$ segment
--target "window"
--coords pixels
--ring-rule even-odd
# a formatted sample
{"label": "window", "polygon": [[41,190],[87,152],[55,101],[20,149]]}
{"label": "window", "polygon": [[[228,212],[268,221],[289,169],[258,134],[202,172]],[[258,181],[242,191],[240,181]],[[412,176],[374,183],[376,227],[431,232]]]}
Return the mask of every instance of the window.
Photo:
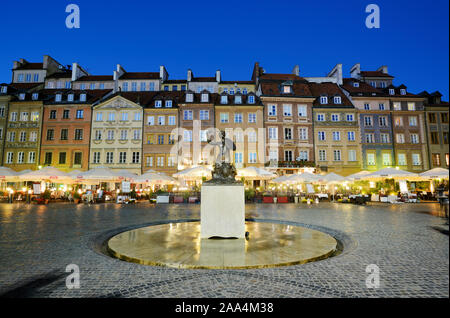
{"label": "window", "polygon": [[386,166],[390,166],[391,164],[391,155],[388,153],[383,153],[382,157],[383,161],[383,165]]}
{"label": "window", "polygon": [[347,117],[347,121],[351,122],[354,121],[354,114],[347,114],[346,119]]}
{"label": "window", "polygon": [[147,158],[146,156],[146,166],[151,167],[153,166],[153,157],[148,156]]}
{"label": "window", "polygon": [[390,141],[389,134],[385,133],[381,133],[380,135],[381,139],[381,143],[389,143]]}
{"label": "window", "polygon": [[409,126],[415,126],[413,127],[417,126],[417,117],[413,116],[414,117],[409,117]]}
{"label": "window", "polygon": [[283,112],[284,116],[292,116],[292,107],[293,106],[284,104],[283,107]]}
{"label": "window", "polygon": [[52,153],[50,152],[46,152],[45,155],[44,160],[44,164],[49,165],[53,164],[52,163]]}
{"label": "window", "polygon": [[18,151],[18,156],[17,163],[24,163],[24,153],[25,152],[21,151],[19,153]]}
{"label": "window", "polygon": [[184,117],[183,115],[184,120],[192,120],[193,118],[193,111],[191,110],[185,110],[184,113]]}
{"label": "window", "polygon": [[412,164],[415,166],[417,166],[421,165],[421,159],[420,154],[414,153],[412,155]]}
{"label": "window", "polygon": [[205,93],[203,94],[201,94],[201,102],[208,102],[209,98],[209,95]]}
{"label": "window", "polygon": [[27,82],[31,82],[31,74],[27,73],[25,77],[25,81]]}
{"label": "window", "polygon": [[192,93],[188,93],[187,95],[186,93],[186,102],[193,102],[194,95]]}
{"label": "window", "polygon": [[341,150],[333,150],[333,155],[334,161],[341,161]]}
{"label": "window", "polygon": [[432,154],[432,162],[434,166],[440,166],[441,164],[440,154],[439,153],[436,153]]}
{"label": "window", "polygon": [[132,91],[137,91],[137,82],[132,82],[131,86],[132,84]]}
{"label": "window", "polygon": [[200,110],[199,112],[199,116],[200,120],[209,120],[209,111],[207,110]]}
{"label": "window", "polygon": [[355,133],[354,131],[350,131],[347,133],[348,137],[348,141],[355,141]]}
{"label": "window", "polygon": [[418,134],[411,134],[410,133],[411,143],[416,144],[420,143],[419,142],[419,138]]}
{"label": "window", "polygon": [[63,110],[63,117],[61,118],[65,119],[69,119],[69,115],[70,111],[68,110]]}
{"label": "window", "polygon": [[225,95],[221,96],[221,104],[227,104],[227,97],[228,96]]}
{"label": "window", "polygon": [[158,125],[165,125],[165,116],[158,116]]}
{"label": "window", "polygon": [[123,128],[120,132],[120,140],[127,140],[127,135],[128,131],[124,129]]}
{"label": "window", "polygon": [[36,157],[36,153],[33,151],[32,151],[28,153],[28,163],[35,163]]}
{"label": "window", "polygon": [[162,107],[162,101],[160,100],[156,100],[155,103],[155,107],[160,108],[158,107]]}
{"label": "window", "polygon": [[6,107],[2,106],[0,108],[0,117],[3,117],[1,118],[5,117],[5,108]]}
{"label": "window", "polygon": [[3,128],[0,128],[0,139],[4,138],[3,137]]}
{"label": "window", "polygon": [[406,95],[406,89],[400,89],[400,94],[402,95]]}
{"label": "window", "polygon": [[320,99],[320,104],[327,104],[328,102],[328,98],[325,96],[321,96]]}
{"label": "window", "polygon": [[140,140],[141,138],[140,130],[139,129],[135,129],[133,132],[133,140]]}
{"label": "window", "polygon": [[268,110],[268,116],[276,116],[277,114],[277,110],[276,105],[269,105]]}
{"label": "window", "polygon": [[401,110],[401,103],[399,102],[394,102],[393,105],[394,110]]}
{"label": "window", "polygon": [[336,131],[335,131],[333,133],[332,131],[333,141],[340,141],[340,132]]}
{"label": "window", "polygon": [[257,135],[255,131],[252,130],[248,132],[248,142],[251,143],[257,142]]}
{"label": "window", "polygon": [[249,113],[248,116],[248,122],[251,123],[256,123],[256,113]]}
{"label": "window", "polygon": [[223,123],[229,123],[229,114],[227,113],[220,113],[220,122]]}
{"label": "window", "polygon": [[46,139],[49,140],[54,140],[54,129],[48,129],[47,132]]}
{"label": "window", "polygon": [[370,116],[364,116],[364,126],[372,126],[372,117]]}
{"label": "window", "polygon": [[385,104],[384,103],[380,103],[379,106],[379,110],[385,110]]}
{"label": "window", "polygon": [[2,86],[1,89],[1,93],[6,94],[7,92],[7,86]]}
{"label": "window", "polygon": [[269,136],[268,136],[270,140],[277,140],[278,138],[277,133],[278,131],[276,127],[270,127],[269,126],[268,131]]}
{"label": "window", "polygon": [[108,114],[108,121],[115,121],[115,113],[112,113],[112,112]]}
{"label": "window", "polygon": [[65,164],[66,162],[66,152],[60,152],[59,155],[59,164]]}
{"label": "window", "polygon": [[178,91],[178,86],[177,85],[173,85],[172,87],[172,91]]}
{"label": "window", "polygon": [[108,130],[107,133],[107,140],[114,140],[114,130]]}
{"label": "window", "polygon": [[176,125],[176,116],[168,116],[168,125]]}
{"label": "window", "polygon": [[370,104],[369,103],[365,103],[364,106],[364,110],[370,110]]}
{"label": "window", "polygon": [[32,100],[37,100],[38,98],[38,93],[33,93],[32,96]]}
{"label": "window", "polygon": [[19,140],[21,142],[25,142],[26,140],[26,133],[25,131],[21,131],[20,133]]}
{"label": "window", "polygon": [[450,163],[450,157],[449,153],[446,153],[445,158],[446,162],[446,166],[448,167]]}
{"label": "window", "polygon": [[372,153],[368,153],[367,156],[367,165],[370,166],[375,166],[376,164],[375,158],[375,154]]}
{"label": "window", "polygon": [[185,91],[186,89],[186,85],[181,85],[181,91]]}
{"label": "window", "polygon": [[13,132],[9,132],[8,135],[7,141],[8,140],[10,142],[14,142],[15,140],[15,135],[16,135],[14,131]]}
{"label": "window", "polygon": [[122,112],[121,115],[121,121],[128,121],[128,113],[126,112]]}
{"label": "window", "polygon": [[353,82],[353,87],[358,88],[359,87],[359,83],[357,82]]}
{"label": "window", "polygon": [[355,162],[353,161],[357,161],[356,154],[356,150],[348,150],[348,161]]}
{"label": "window", "polygon": [[372,133],[367,133],[369,134],[365,134],[365,142],[368,143],[373,143],[375,142],[374,138],[374,134]]}
{"label": "window", "polygon": [[403,126],[403,118],[401,117],[394,117],[394,125],[397,127]]}
{"label": "window", "polygon": [[291,93],[291,86],[285,85],[283,87],[283,93]]}
{"label": "window", "polygon": [[128,91],[128,82],[124,82],[122,85],[122,89],[124,92]]}
{"label": "window", "polygon": [[140,152],[133,152],[132,155],[132,164],[133,162],[135,164],[140,163]]}
{"label": "window", "polygon": [[82,140],[83,138],[83,129],[75,129],[75,140]]}
{"label": "window", "polygon": [[323,141],[327,140],[326,139],[326,135],[324,131],[319,131],[318,134],[318,140]]}
{"label": "window", "polygon": [[108,164],[112,164],[113,162],[113,152],[106,152],[106,163]]}
{"label": "window", "polygon": [[448,113],[441,113],[441,122],[444,123],[449,123]]}
{"label": "window", "polygon": [[93,163],[95,164],[99,164],[100,162],[100,152],[94,152],[93,155]]}
{"label": "window", "polygon": [[84,115],[84,110],[82,110],[78,109],[76,112],[76,119],[83,119]]}
{"label": "window", "polygon": [[302,140],[307,140],[308,138],[308,132],[307,128],[299,128],[299,139]]}
{"label": "window", "polygon": [[242,113],[235,113],[234,116],[234,123],[242,123],[243,121],[243,117]]}
{"label": "window", "polygon": [[[207,140],[207,131],[205,130],[200,130],[199,133],[199,138],[200,142],[206,142]],[[237,142],[237,137],[236,140]]]}
{"label": "window", "polygon": [[331,116],[331,120],[335,122],[338,122],[339,120],[339,114],[332,114]]}
{"label": "window", "polygon": [[37,133],[36,131],[32,131],[30,134],[30,138],[29,141],[32,142],[36,142],[37,140]]}
{"label": "window", "polygon": [[23,82],[24,80],[24,74],[19,74],[18,77],[18,82]]}
{"label": "window", "polygon": [[65,87],[66,89],[70,89],[71,87],[71,82],[70,81],[66,81],[65,83]]}
{"label": "window", "polygon": [[410,111],[414,111],[416,110],[415,103],[413,102],[408,102],[407,104],[409,112]]}
{"label": "window", "polygon": [[299,155],[298,160],[304,161],[308,161],[309,160],[308,151],[299,151]]}
{"label": "window", "polygon": [[39,80],[39,74],[37,73],[35,73],[33,79],[34,82],[38,82]]}
{"label": "window", "polygon": [[86,102],[86,94],[82,93],[84,94],[80,94],[80,101],[84,102],[85,100]]}
{"label": "window", "polygon": [[[249,95],[251,96],[248,96],[248,103],[250,104],[254,104],[255,102],[255,97],[253,95]],[[246,92],[243,93],[246,94]]]}
{"label": "window", "polygon": [[405,166],[407,165],[406,156],[406,154],[398,154],[398,165]]}
{"label": "window", "polygon": [[286,140],[291,140],[293,139],[292,132],[292,128],[285,128],[284,131],[285,137],[284,135],[285,139]]}
{"label": "window", "polygon": [[439,144],[439,140],[438,133],[436,132],[431,132],[430,135],[431,139],[431,143],[434,144]]}
{"label": "window", "polygon": [[95,132],[94,139],[97,140],[101,140],[102,138],[102,131],[100,130],[95,130]]}
{"label": "window", "polygon": [[126,154],[128,153],[124,152],[119,152],[119,163],[126,163]]}
{"label": "window", "polygon": [[371,81],[370,84],[372,87],[376,88],[376,82],[375,81]]}
{"label": "window", "polygon": [[154,91],[155,89],[155,83],[154,82],[150,82],[149,85],[150,86],[149,89],[150,91]]}
{"label": "window", "polygon": [[150,125],[154,125],[154,116],[148,116],[147,119],[147,124]]}
{"label": "window", "polygon": [[192,131],[188,130],[185,130],[183,136],[183,140],[186,142],[192,142]]}
{"label": "window", "polygon": [[23,112],[22,111],[20,120],[23,121],[28,121],[28,112]]}
{"label": "window", "polygon": [[269,160],[273,160],[278,161],[278,151],[276,150],[270,150],[269,153]]}
{"label": "window", "polygon": [[236,95],[235,98],[235,104],[241,104],[242,102],[242,96],[238,95]]}
{"label": "window", "polygon": [[285,150],[284,153],[285,161],[292,161],[293,159],[293,154],[291,150]]}
{"label": "window", "polygon": [[171,134],[169,135],[168,136],[168,144],[174,144],[175,140],[175,135]]}
{"label": "window", "polygon": [[405,139],[404,134],[396,134],[396,142],[399,143],[404,143],[405,141]]}
{"label": "window", "polygon": [[380,116],[379,119],[379,126],[382,127],[387,127],[387,117],[385,116]]}
{"label": "window", "polygon": [[250,163],[256,163],[257,161],[257,153],[255,152],[250,152],[248,156],[249,156],[248,161]]}
{"label": "window", "polygon": [[10,119],[11,122],[13,122],[17,121],[17,112],[11,112]]}
{"label": "window", "polygon": [[386,88],[386,82],[380,82],[379,85],[380,83],[380,88]]}
{"label": "window", "polygon": [[163,156],[158,156],[157,159],[157,166],[160,167],[164,167],[165,161],[165,157]]}
{"label": "window", "polygon": [[169,86],[167,85],[164,86],[164,91],[169,91]]}
{"label": "window", "polygon": [[13,152],[7,152],[7,156],[6,163],[10,163],[9,164],[13,163],[13,159],[14,155]]}
{"label": "window", "polygon": [[165,103],[165,107],[170,108],[172,107],[172,100],[166,100]]}
{"label": "window", "polygon": [[140,91],[145,91],[146,89],[146,83],[145,82],[141,82],[140,85]]}
{"label": "window", "polygon": [[328,160],[326,158],[326,150],[319,150],[319,161],[324,161]]}
{"label": "window", "polygon": [[[61,129],[60,134],[60,139],[63,140],[68,140],[68,130],[66,127],[65,129]],[[101,134],[99,139],[100,140],[101,138]]]}
{"label": "window", "polygon": [[449,144],[449,133],[447,132],[443,132],[443,143],[445,144]]}
{"label": "window", "polygon": [[334,99],[334,104],[341,104],[341,97],[339,96],[335,96]]}
{"label": "window", "polygon": [[62,99],[62,95],[60,94],[56,94],[55,96],[55,100],[56,102],[60,102]]}
{"label": "window", "polygon": [[298,116],[301,117],[306,117],[307,115],[307,106],[305,105],[298,105]]}

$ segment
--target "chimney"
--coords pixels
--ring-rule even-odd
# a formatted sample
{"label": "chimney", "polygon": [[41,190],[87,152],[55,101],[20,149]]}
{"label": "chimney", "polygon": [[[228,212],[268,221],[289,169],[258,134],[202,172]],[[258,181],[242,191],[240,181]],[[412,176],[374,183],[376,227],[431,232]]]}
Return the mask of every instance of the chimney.
{"label": "chimney", "polygon": [[356,78],[359,79],[360,77],[360,63],[358,63],[353,66],[352,67],[350,70],[350,74],[352,78]]}
{"label": "chimney", "polygon": [[292,75],[293,74],[297,76],[299,76],[299,71],[300,73],[299,66],[300,65],[295,65],[292,71]]}
{"label": "chimney", "polygon": [[191,69],[188,69],[187,74],[187,80],[188,82],[192,81],[193,75],[193,73]]}
{"label": "chimney", "polygon": [[216,72],[215,79],[216,77],[216,82],[219,82],[220,84],[221,78],[221,72],[222,71],[218,70]]}
{"label": "chimney", "polygon": [[327,76],[336,78],[336,82],[338,85],[342,85],[343,83],[343,77],[342,68],[342,64],[337,64],[330,72]]}
{"label": "chimney", "polygon": [[49,64],[49,60],[51,58],[47,55],[44,55],[43,58],[43,69],[48,69]]}
{"label": "chimney", "polygon": [[168,73],[163,65],[161,65],[160,68],[160,78],[163,82],[167,80],[168,78]]}
{"label": "chimney", "polygon": [[388,74],[388,67],[385,65],[381,66],[376,70],[379,71],[380,71],[385,74]]}

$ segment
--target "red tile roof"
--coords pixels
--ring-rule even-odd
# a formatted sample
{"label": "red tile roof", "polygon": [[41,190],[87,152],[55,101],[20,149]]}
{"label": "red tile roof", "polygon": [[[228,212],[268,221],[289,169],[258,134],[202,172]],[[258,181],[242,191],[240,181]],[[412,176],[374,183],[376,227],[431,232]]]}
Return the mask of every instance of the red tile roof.
{"label": "red tile roof", "polygon": [[27,63],[25,64],[20,66],[15,70],[32,70],[43,69],[43,63]]}
{"label": "red tile roof", "polygon": [[307,83],[299,82],[294,81],[292,85],[293,93],[281,93],[281,86],[282,82],[267,82],[263,81],[261,84],[262,96],[275,96],[298,97],[300,96],[305,97],[309,97],[313,96],[309,87]]}
{"label": "red tile roof", "polygon": [[160,76],[159,72],[126,72],[120,76],[119,80],[134,79],[158,79],[161,77]]}
{"label": "red tile roof", "polygon": [[260,80],[297,80],[302,79],[302,78],[294,74],[288,74],[270,73],[265,73],[260,76]]}
{"label": "red tile roof", "polygon": [[[341,107],[343,108],[354,107],[350,100],[347,97],[339,87],[337,84],[329,82],[322,83],[308,83],[313,96],[317,97],[313,104],[314,107],[335,107],[337,108]],[[320,104],[320,96],[328,96],[328,104]],[[333,96],[341,96],[341,104],[335,104]]]}
{"label": "red tile roof", "polygon": [[390,75],[382,72],[383,71],[361,71],[360,74],[360,76],[365,77],[385,77],[392,78],[394,77]]}
{"label": "red tile roof", "polygon": [[[365,82],[352,78],[344,78],[343,80],[343,84],[341,87],[351,94],[353,96],[359,94],[357,93],[361,93],[366,96],[368,95],[373,96],[372,94],[374,93],[377,95],[382,96],[387,95],[382,90],[375,88],[369,84]],[[359,83],[359,87],[354,87],[353,83],[355,83],[355,82]]]}

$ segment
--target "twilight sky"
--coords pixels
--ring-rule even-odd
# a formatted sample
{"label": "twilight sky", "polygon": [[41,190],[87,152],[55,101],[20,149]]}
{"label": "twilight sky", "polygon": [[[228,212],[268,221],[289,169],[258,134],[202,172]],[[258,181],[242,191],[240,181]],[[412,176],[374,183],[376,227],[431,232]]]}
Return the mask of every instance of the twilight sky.
{"label": "twilight sky", "polygon": [[[343,63],[344,77],[349,77],[350,66],[359,62],[362,70],[374,70],[381,65],[387,65],[396,85],[404,83],[412,93],[438,90],[449,100],[449,0],[418,1],[414,0],[357,0],[335,1],[331,0],[309,1],[240,0],[218,1],[172,1],[62,0],[18,1],[2,0],[1,4],[0,23],[2,42],[0,53],[0,82],[10,82],[12,61],[23,57],[31,62],[42,62],[43,54],[49,54],[62,64],[78,62],[92,74],[111,75],[118,62],[128,71],[159,71],[159,65],[165,65],[172,79],[186,78],[187,69],[191,68],[196,76],[213,76],[216,69],[221,69],[223,80],[249,80],[254,62],[258,61],[269,72],[290,73],[295,64],[300,65],[300,76],[324,76],[338,63]],[[80,29],[67,29],[65,23],[67,15],[64,8],[71,3],[77,4],[81,10]],[[366,29],[366,6],[372,3],[380,6],[380,29]]]}

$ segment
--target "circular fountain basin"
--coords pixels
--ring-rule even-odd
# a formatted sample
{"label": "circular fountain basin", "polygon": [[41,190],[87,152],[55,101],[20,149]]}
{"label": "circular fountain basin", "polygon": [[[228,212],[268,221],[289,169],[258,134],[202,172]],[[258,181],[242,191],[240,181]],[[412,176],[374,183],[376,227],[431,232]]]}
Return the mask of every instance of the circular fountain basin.
{"label": "circular fountain basin", "polygon": [[200,239],[200,222],[183,222],[181,223],[171,223],[144,227],[124,232],[110,238],[107,243],[108,252],[113,256],[122,260],[146,265],[161,266],[190,269],[230,269],[263,268],[301,264],[321,260],[332,256],[337,250],[337,241],[332,236],[317,230],[285,224],[258,222],[246,222],[245,227],[249,234],[249,239]]}

